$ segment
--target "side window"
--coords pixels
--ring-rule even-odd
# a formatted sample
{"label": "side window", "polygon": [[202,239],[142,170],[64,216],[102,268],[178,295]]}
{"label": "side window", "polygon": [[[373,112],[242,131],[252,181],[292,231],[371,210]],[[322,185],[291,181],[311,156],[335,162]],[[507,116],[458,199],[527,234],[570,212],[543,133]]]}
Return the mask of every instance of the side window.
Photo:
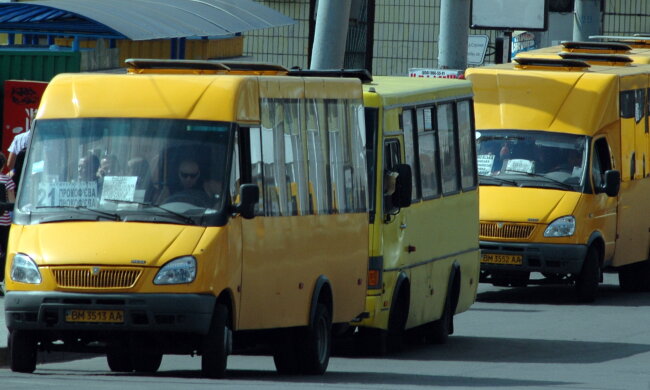
{"label": "side window", "polygon": [[419,164],[419,169],[421,188],[421,195],[423,199],[432,198],[438,196],[440,192],[439,187],[437,156],[437,142],[432,121],[432,108],[420,108],[416,110],[417,120],[417,136]]}
{"label": "side window", "polygon": [[635,91],[624,91],[620,93],[620,116],[623,118],[635,118]]}
{"label": "side window", "polygon": [[414,109],[407,109],[402,112],[402,127],[404,135],[405,158],[407,164],[411,166],[413,179],[412,182],[412,200],[415,200],[419,199],[418,184],[419,173],[417,167],[415,150],[416,146],[414,142],[413,110]]}
{"label": "side window", "polygon": [[592,177],[594,188],[594,190],[602,186],[604,182],[604,172],[611,169],[611,162],[608,145],[605,137],[600,139],[596,140],[594,144],[592,162]]}
{"label": "side window", "polygon": [[459,191],[459,179],[458,152],[455,128],[454,123],[453,106],[450,102],[445,104],[440,104],[437,109],[437,115],[438,135],[440,150],[442,188],[443,194],[453,193]]}
{"label": "side window", "polygon": [[229,183],[229,195],[232,202],[238,202],[239,193],[239,189],[241,182],[240,171],[241,173],[240,164],[240,142],[239,133],[243,129],[240,129],[235,133],[235,137],[233,145],[233,152],[231,168]]}
{"label": "side window", "polygon": [[307,138],[308,168],[310,202],[315,214],[329,214],[331,210],[331,204],[328,181],[329,173],[329,145],[326,124],[318,119],[325,118],[325,103],[321,100],[312,99],[307,101]]}
{"label": "side window", "polygon": [[310,214],[310,210],[308,196],[307,173],[307,166],[305,152],[303,146],[303,139],[305,135],[304,126],[304,116],[303,111],[304,107],[299,100],[285,102],[284,106],[285,120],[286,126],[284,126],[284,145],[286,177],[288,181],[289,201],[288,208],[290,208],[292,215],[305,215]]}
{"label": "side window", "polygon": [[461,185],[464,190],[476,187],[475,148],[474,131],[472,121],[472,108],[470,100],[465,100],[457,103],[457,117],[459,140],[460,161],[461,175]]}
{"label": "side window", "polygon": [[330,152],[330,172],[333,207],[334,211],[338,213],[350,212],[350,206],[348,203],[348,195],[351,184],[351,179],[350,172],[345,168],[350,165],[350,158],[348,145],[348,141],[344,130],[347,126],[347,118],[344,101],[331,100],[327,102],[327,117]]}
{"label": "side window", "polygon": [[265,199],[266,195],[264,189],[264,166],[262,156],[262,135],[261,128],[255,127],[250,129],[249,133],[250,141],[250,153],[251,175],[251,183],[257,184],[260,191],[259,201],[255,208],[255,215],[265,215],[265,207],[266,203]]}
{"label": "side window", "polygon": [[645,111],[644,112],[645,104],[645,89],[638,89],[633,92],[635,92],[635,100],[634,107],[635,111],[634,112],[635,122],[638,123],[643,119]]}
{"label": "side window", "polygon": [[391,195],[395,192],[395,181],[396,177],[390,175],[395,171],[395,167],[401,163],[400,144],[397,139],[387,139],[384,143],[384,169],[383,184],[384,206],[384,212],[385,214],[393,212],[395,208],[393,207]]}

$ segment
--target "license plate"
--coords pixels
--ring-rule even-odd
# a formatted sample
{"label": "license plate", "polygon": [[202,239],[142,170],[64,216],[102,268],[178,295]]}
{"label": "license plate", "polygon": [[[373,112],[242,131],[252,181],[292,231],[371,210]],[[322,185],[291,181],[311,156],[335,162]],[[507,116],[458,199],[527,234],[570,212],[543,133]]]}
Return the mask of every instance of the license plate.
{"label": "license plate", "polygon": [[523,257],[520,255],[514,255],[492,254],[483,254],[481,260],[482,263],[500,264],[515,265],[522,265],[523,261]]}
{"label": "license plate", "polygon": [[121,310],[78,310],[67,310],[65,318],[66,322],[107,323],[124,323],[124,312]]}

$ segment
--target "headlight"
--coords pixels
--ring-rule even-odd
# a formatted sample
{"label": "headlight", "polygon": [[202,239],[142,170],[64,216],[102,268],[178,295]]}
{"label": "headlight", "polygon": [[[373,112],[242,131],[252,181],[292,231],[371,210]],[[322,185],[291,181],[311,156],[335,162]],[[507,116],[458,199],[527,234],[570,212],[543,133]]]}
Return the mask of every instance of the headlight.
{"label": "headlight", "polygon": [[572,216],[566,216],[559,218],[549,224],[544,233],[544,237],[564,237],[573,235],[575,231],[575,218]]}
{"label": "headlight", "polygon": [[13,281],[31,284],[37,284],[41,283],[42,279],[40,272],[35,262],[28,256],[24,254],[19,253],[14,255],[12,262],[10,273],[10,276]]}
{"label": "headlight", "polygon": [[175,284],[190,283],[195,280],[196,272],[196,261],[194,257],[190,256],[184,256],[171,261],[162,267],[158,272],[153,282],[158,285]]}

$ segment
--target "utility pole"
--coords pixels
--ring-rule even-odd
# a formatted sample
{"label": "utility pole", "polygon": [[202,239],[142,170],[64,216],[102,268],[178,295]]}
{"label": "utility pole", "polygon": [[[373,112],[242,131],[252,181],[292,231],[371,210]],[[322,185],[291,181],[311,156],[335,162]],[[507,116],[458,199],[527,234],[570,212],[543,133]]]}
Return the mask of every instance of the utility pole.
{"label": "utility pole", "polygon": [[575,0],[574,11],[573,38],[574,41],[589,41],[589,36],[596,35],[601,35],[601,7],[600,9],[601,0]]}
{"label": "utility pole", "polygon": [[442,0],[440,14],[440,33],[438,39],[438,67],[445,69],[454,69],[465,70],[467,67],[468,35],[470,6],[470,0]]}
{"label": "utility pole", "polygon": [[315,32],[310,69],[339,69],[343,68],[351,5],[352,0],[319,0],[317,10]]}

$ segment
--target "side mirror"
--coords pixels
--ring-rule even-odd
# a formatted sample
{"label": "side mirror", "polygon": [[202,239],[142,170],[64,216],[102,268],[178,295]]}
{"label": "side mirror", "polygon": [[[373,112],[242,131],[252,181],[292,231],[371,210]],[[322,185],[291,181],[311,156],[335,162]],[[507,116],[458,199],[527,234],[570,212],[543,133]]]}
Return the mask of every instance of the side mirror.
{"label": "side mirror", "polygon": [[410,165],[406,164],[399,164],[394,168],[398,174],[396,180],[395,191],[392,196],[392,204],[396,207],[401,208],[410,207],[412,196],[412,173]]}
{"label": "side mirror", "polygon": [[610,197],[614,197],[618,195],[620,188],[620,172],[616,170],[608,170],[605,171],[603,188],[601,189]]}
{"label": "side mirror", "polygon": [[15,204],[10,202],[0,202],[0,212],[4,213],[6,211],[13,211],[14,209]]}
{"label": "side mirror", "polygon": [[255,184],[242,184],[240,187],[240,201],[235,207],[235,211],[240,214],[243,218],[248,219],[252,219],[254,216],[254,206],[258,203],[259,199],[259,187]]}

